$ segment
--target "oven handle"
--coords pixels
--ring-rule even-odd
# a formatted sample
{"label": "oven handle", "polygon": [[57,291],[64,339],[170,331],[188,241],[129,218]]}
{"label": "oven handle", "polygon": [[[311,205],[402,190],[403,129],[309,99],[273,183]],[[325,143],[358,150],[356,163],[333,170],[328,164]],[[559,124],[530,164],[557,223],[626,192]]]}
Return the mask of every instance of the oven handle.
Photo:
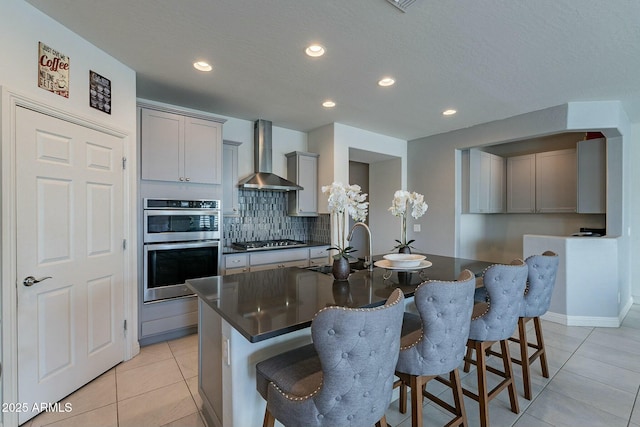
{"label": "oven handle", "polygon": [[156,243],[144,244],[145,250],[162,250],[181,249],[194,248],[207,247],[220,246],[220,240],[201,240],[197,241],[164,243]]}
{"label": "oven handle", "polygon": [[218,209],[194,209],[186,210],[188,209],[176,210],[154,209],[145,209],[144,212],[145,216],[186,216],[201,215],[205,216],[210,215],[219,215],[221,211]]}

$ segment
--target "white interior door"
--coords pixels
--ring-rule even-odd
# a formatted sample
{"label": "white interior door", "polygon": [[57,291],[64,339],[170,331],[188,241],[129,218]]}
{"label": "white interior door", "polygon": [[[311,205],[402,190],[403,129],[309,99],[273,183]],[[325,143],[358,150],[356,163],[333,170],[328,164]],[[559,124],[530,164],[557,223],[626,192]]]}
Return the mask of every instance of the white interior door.
{"label": "white interior door", "polygon": [[[122,153],[123,141],[119,138],[19,107],[16,112],[16,186],[18,333],[18,388],[19,402],[28,404],[30,411],[19,415],[20,424],[37,414],[30,409],[44,402],[55,403],[124,359],[124,331],[123,280],[124,258],[122,243],[124,234]],[[37,280],[31,285],[26,279],[30,276]]]}

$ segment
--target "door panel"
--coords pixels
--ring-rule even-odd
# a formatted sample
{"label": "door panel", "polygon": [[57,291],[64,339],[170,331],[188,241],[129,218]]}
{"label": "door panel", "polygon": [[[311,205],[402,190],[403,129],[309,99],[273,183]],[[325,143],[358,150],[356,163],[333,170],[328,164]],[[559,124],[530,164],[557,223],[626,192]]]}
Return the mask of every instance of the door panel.
{"label": "door panel", "polygon": [[[31,409],[34,403],[58,401],[121,361],[124,354],[124,285],[123,280],[124,256],[121,242],[124,235],[123,204],[122,139],[23,108],[16,109],[16,217],[18,241],[17,245],[18,347],[18,397]],[[23,286],[23,278],[28,276],[38,279],[51,277],[31,286]],[[20,413],[19,422],[23,423],[37,413]]]}

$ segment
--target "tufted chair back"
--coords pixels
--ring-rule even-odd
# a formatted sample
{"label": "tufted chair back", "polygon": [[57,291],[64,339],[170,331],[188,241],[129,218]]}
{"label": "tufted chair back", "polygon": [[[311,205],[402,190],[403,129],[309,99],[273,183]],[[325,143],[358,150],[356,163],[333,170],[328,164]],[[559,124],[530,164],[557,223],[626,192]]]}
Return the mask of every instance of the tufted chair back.
{"label": "tufted chair back", "polygon": [[536,317],[541,316],[546,313],[549,307],[556,279],[559,262],[559,258],[557,254],[551,251],[547,251],[540,255],[533,255],[524,260],[528,266],[528,281],[524,296],[520,317]]}
{"label": "tufted chair back", "polygon": [[518,259],[513,261],[510,265],[496,264],[489,267],[483,273],[483,283],[487,293],[487,302],[483,303],[486,307],[482,313],[472,319],[468,339],[480,341],[501,341],[509,338],[514,332],[521,310],[528,273],[528,265],[523,261]]}
{"label": "tufted chair back", "polygon": [[322,382],[305,396],[296,397],[288,396],[271,382],[270,386],[277,391],[269,390],[268,408],[283,425],[311,427],[369,426],[383,418],[392,397],[395,367],[398,357],[404,305],[404,297],[400,289],[395,289],[384,306],[365,309],[352,309],[341,307],[327,307],[317,313],[311,325],[312,340],[321,366]]}
{"label": "tufted chair back", "polygon": [[456,282],[434,281],[424,282],[417,287],[415,293],[415,303],[421,318],[422,328],[417,332],[416,341],[405,344],[404,337],[396,369],[397,371],[413,375],[429,376],[447,374],[456,368],[463,360],[470,327],[471,317],[474,302],[475,276],[468,270],[464,270]]}

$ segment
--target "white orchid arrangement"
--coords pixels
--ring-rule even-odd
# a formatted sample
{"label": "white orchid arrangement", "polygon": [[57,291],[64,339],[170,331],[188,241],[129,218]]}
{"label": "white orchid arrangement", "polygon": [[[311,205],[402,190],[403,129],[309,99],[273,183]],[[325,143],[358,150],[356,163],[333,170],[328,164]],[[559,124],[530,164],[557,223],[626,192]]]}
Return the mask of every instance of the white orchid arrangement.
{"label": "white orchid arrangement", "polygon": [[341,257],[348,258],[349,253],[355,250],[352,246],[341,247],[346,240],[346,217],[350,216],[356,221],[365,221],[368,213],[368,207],[369,203],[365,201],[367,196],[367,193],[361,193],[361,187],[357,185],[344,185],[338,182],[335,182],[330,185],[321,187],[323,194],[329,194],[328,203],[328,208],[331,214],[335,216],[337,228],[337,233],[341,242],[328,250],[337,250],[339,253],[333,256],[336,261]]}
{"label": "white orchid arrangement", "polygon": [[416,192],[411,192],[404,190],[397,190],[394,194],[392,205],[389,209],[393,215],[401,218],[401,240],[395,240],[399,244],[394,248],[399,249],[410,247],[414,240],[407,241],[406,222],[410,205],[411,207],[411,216],[416,219],[422,216],[426,213],[428,206],[424,201],[424,196]]}

